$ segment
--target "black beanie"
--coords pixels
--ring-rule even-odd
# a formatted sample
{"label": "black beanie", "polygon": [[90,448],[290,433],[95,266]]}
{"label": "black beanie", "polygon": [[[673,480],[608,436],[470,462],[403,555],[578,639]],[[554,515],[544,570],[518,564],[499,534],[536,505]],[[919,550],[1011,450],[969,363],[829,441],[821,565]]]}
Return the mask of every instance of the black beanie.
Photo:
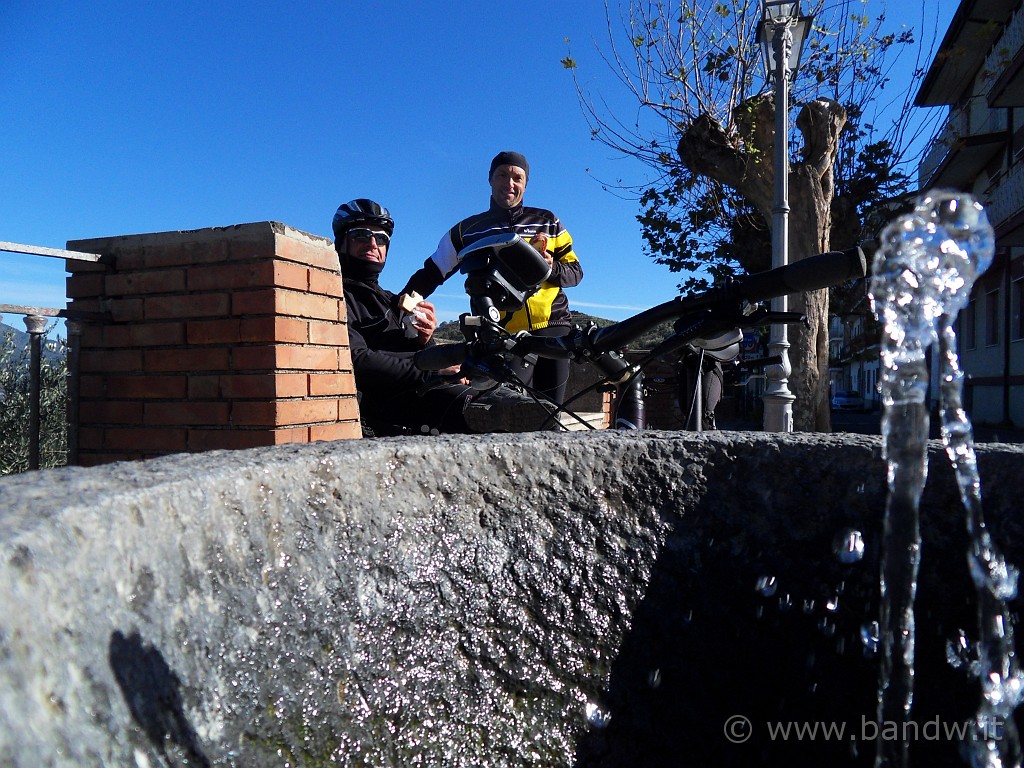
{"label": "black beanie", "polygon": [[517,166],[524,170],[528,181],[530,171],[529,164],[524,155],[520,153],[512,151],[504,151],[499,153],[492,159],[488,174],[489,181],[494,171],[498,166],[507,165]]}

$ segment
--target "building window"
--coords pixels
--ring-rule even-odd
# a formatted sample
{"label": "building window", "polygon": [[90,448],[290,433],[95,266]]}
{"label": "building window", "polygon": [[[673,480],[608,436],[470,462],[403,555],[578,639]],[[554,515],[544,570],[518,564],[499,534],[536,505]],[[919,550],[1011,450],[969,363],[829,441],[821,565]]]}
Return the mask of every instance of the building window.
{"label": "building window", "polygon": [[1024,338],[1024,307],[1024,277],[1013,280],[1011,284],[1011,339],[1016,340]]}
{"label": "building window", "polygon": [[987,292],[986,296],[985,317],[985,343],[989,346],[999,344],[999,288]]}
{"label": "building window", "polygon": [[960,331],[959,335],[963,349],[971,350],[976,348],[976,321],[977,303],[975,299],[971,299],[958,318],[958,322],[960,326]]}

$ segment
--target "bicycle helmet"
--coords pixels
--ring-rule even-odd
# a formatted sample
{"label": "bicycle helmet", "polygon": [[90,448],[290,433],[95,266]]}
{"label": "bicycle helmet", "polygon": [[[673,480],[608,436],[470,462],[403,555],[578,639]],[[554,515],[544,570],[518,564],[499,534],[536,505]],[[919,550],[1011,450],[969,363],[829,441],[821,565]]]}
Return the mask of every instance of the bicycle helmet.
{"label": "bicycle helmet", "polygon": [[374,201],[364,198],[358,198],[342,204],[338,209],[333,218],[333,230],[336,240],[340,240],[350,228],[362,225],[378,227],[386,232],[390,238],[394,229],[394,222],[388,210]]}

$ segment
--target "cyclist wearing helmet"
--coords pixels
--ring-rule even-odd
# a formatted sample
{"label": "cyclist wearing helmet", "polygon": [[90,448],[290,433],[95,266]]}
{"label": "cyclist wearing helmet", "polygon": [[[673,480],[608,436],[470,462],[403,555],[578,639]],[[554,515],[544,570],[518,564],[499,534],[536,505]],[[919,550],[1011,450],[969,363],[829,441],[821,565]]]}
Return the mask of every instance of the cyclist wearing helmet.
{"label": "cyclist wearing helmet", "polygon": [[[491,161],[488,177],[491,193],[489,209],[459,222],[443,236],[435,252],[409,280],[404,291],[428,296],[460,267],[459,253],[466,247],[486,237],[513,231],[535,245],[552,267],[551,275],[521,309],[505,315],[502,322],[510,332],[526,330],[537,336],[562,336],[570,333],[572,322],[564,289],[578,285],[583,277],[582,267],[574,252],[571,236],[552,211],[524,206],[523,198],[529,177],[529,165],[522,153],[499,152]],[[519,368],[520,378],[528,385],[532,385],[559,404],[563,403],[569,370],[569,361],[541,358],[533,368]]]}
{"label": "cyclist wearing helmet", "polygon": [[437,324],[434,307],[430,302],[420,301],[413,311],[411,324],[403,325],[398,296],[380,286],[378,280],[385,264],[394,222],[388,210],[372,200],[360,198],[341,204],[333,219],[335,247],[339,255],[347,313],[350,347],[363,421],[375,435],[432,432],[467,432],[462,413],[465,400],[472,390],[464,384],[446,385],[418,397],[416,391],[431,375],[414,367],[413,354],[433,343],[431,337]]}
{"label": "cyclist wearing helmet", "polygon": [[[432,303],[421,300],[408,312],[400,306],[401,297],[381,287],[378,281],[385,264],[394,224],[389,211],[370,199],[360,198],[341,204],[334,217],[333,228],[341,270],[347,314],[350,347],[363,424],[373,436],[431,433],[506,432],[556,428],[547,408],[503,386],[478,397],[465,380],[436,387],[420,395],[416,391],[434,376],[415,367],[413,354],[434,343],[431,337],[438,323]],[[456,365],[441,374],[458,374]],[[402,319],[412,319],[408,325]]]}

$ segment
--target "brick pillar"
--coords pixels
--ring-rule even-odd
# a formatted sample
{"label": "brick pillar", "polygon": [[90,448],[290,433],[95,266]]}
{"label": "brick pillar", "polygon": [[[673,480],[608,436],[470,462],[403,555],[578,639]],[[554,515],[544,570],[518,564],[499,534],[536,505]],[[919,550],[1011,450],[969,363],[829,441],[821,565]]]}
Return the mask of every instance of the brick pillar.
{"label": "brick pillar", "polygon": [[271,221],[230,227],[71,241],[68,249],[103,254],[103,264],[67,260],[69,310],[108,313],[108,321],[84,324],[81,333],[78,448],[80,464],[87,465],[180,452],[244,448],[294,442],[361,437],[338,260],[331,241]]}

